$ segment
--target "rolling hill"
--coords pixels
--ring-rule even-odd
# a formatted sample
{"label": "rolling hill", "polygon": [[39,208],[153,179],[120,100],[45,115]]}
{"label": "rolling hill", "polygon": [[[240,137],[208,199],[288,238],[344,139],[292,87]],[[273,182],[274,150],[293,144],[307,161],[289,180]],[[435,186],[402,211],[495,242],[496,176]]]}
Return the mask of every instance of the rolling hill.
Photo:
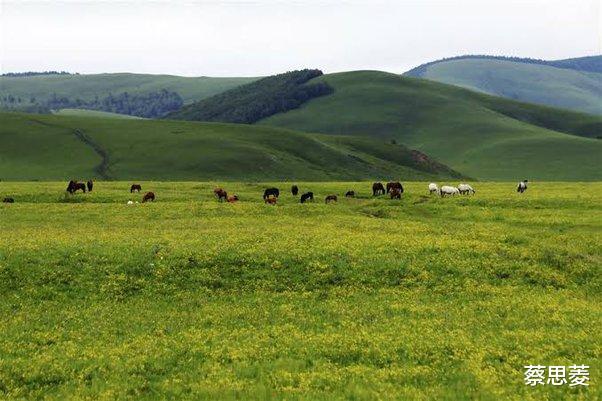
{"label": "rolling hill", "polygon": [[[183,105],[206,98],[256,80],[258,78],[224,78],[202,77],[183,77],[179,76],[121,73],[112,74],[45,74],[26,76],[0,76],[0,110],[7,110],[38,113],[47,113],[51,110],[58,110],[66,108],[91,109],[148,117],[155,117],[177,109]],[[168,99],[162,98],[167,95]]]}
{"label": "rolling hill", "polygon": [[412,179],[461,178],[459,174],[420,153],[399,145],[392,145],[380,138],[368,138],[299,133],[289,130],[263,126],[157,120],[102,118],[89,116],[40,115],[16,113],[0,113],[0,180],[58,180],[95,178],[100,179],[148,180],[348,180],[401,178],[405,180]]}
{"label": "rolling hill", "polygon": [[440,60],[425,64],[408,71],[403,75],[421,78],[454,85],[516,100],[564,108],[589,113],[602,114],[602,56],[587,57],[563,60],[549,61],[526,59],[483,56],[463,56],[454,58]]}
{"label": "rolling hill", "polygon": [[334,90],[334,94],[313,99],[296,109],[261,120],[260,124],[318,133],[342,135],[353,135],[391,140],[422,151],[454,169],[470,176],[485,180],[515,180],[521,178],[545,180],[602,180],[602,140],[602,117],[513,101],[435,82],[376,71],[359,71],[325,75],[314,80],[328,83]]}

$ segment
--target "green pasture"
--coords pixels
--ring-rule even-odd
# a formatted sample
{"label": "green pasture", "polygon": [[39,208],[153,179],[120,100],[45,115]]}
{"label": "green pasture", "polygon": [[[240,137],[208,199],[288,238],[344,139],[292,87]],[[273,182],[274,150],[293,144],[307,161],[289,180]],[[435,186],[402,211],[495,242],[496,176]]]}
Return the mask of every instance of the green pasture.
{"label": "green pasture", "polygon": [[[140,182],[144,190],[156,193],[155,203],[126,205],[129,200],[140,201],[142,194],[129,194],[130,182],[97,182],[92,193],[65,195],[65,182],[0,182],[0,197],[13,196],[15,204],[0,203],[0,400],[460,400],[591,400],[600,399],[602,222],[601,183],[531,183],[525,195],[515,193],[515,183],[475,182],[476,196],[445,198],[428,195],[427,182],[407,182],[402,200],[371,197],[371,182],[298,182],[301,192],[314,191],[316,202],[302,205],[289,192],[291,183],[201,182]],[[578,388],[546,386],[528,387],[523,382],[524,364],[560,365],[590,364],[591,386]],[[211,192],[218,185],[241,198],[236,204],[218,203]],[[278,185],[282,193],[276,206],[265,205],[261,198],[264,187]],[[323,200],[327,194],[339,194],[339,203],[326,205]],[[350,188],[359,194],[354,200],[341,197]]]}

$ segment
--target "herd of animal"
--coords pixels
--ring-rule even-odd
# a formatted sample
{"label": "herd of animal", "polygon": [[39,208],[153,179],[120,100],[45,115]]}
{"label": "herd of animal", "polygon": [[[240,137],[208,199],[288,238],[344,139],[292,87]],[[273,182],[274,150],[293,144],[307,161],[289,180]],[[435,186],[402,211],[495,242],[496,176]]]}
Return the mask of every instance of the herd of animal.
{"label": "herd of animal", "polygon": [[[429,194],[436,194],[442,197],[448,196],[477,194],[470,184],[461,183],[456,187],[446,185],[439,187],[436,183],[429,183],[428,188]],[[374,197],[389,194],[391,199],[401,199],[401,196],[404,191],[403,185],[399,182],[388,182],[385,187],[380,181],[372,184],[372,193]],[[68,183],[66,191],[72,195],[81,190],[83,193],[92,192],[94,185],[93,181],[89,180],[85,183],[72,180]],[[223,188],[216,188],[212,191],[218,201],[233,203],[239,201],[239,197],[235,194],[229,195]],[[280,195],[279,189],[275,187],[265,189],[263,199],[266,204],[275,205]],[[300,197],[300,203],[314,202],[314,193],[310,191],[303,193]],[[142,198],[142,203],[155,201],[156,197],[154,192],[146,192]],[[528,180],[524,180],[518,183],[517,190],[518,193],[524,193],[527,189]],[[335,203],[339,200],[336,194],[330,194],[325,197],[325,203]],[[139,184],[132,184],[130,188],[130,193],[141,192],[143,187]],[[296,198],[299,193],[299,188],[296,184],[291,186],[291,194]],[[345,198],[353,198],[357,195],[354,190],[348,190],[345,194]],[[14,198],[6,196],[3,200],[4,203],[14,203]],[[127,204],[133,204],[134,202],[130,200]]]}

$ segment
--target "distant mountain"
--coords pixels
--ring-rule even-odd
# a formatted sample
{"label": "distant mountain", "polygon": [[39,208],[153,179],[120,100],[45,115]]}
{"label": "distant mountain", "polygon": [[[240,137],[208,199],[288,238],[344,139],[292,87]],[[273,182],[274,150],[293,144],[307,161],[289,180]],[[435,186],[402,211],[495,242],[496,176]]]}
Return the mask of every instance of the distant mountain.
{"label": "distant mountain", "polygon": [[136,180],[344,180],[392,179],[401,177],[417,180],[448,179],[456,181],[463,176],[424,154],[401,145],[394,145],[383,139],[310,134],[265,126],[161,120],[126,119],[85,112],[80,115],[49,115],[0,112],[0,180],[67,180],[75,177],[81,179],[86,178]]}
{"label": "distant mountain", "polygon": [[426,63],[407,72],[404,75],[446,83],[516,100],[553,106],[594,114],[602,114],[602,56],[596,56],[550,61],[522,58],[487,56],[461,56]]}
{"label": "distant mountain", "polygon": [[602,117],[525,103],[488,95],[441,83],[375,71],[358,71],[325,75],[308,82],[312,83],[325,82],[334,89],[333,94],[309,100],[299,108],[264,119],[258,123],[302,131],[338,135],[352,135],[393,141],[421,151],[456,170],[473,177],[490,180],[515,180],[525,178],[544,180],[602,180],[602,139]]}
{"label": "distant mountain", "polygon": [[181,98],[180,104],[188,104],[254,81],[258,78],[239,78],[183,77],[179,76],[123,73],[107,74],[75,74],[46,72],[48,73],[37,73],[9,74],[6,76],[0,76],[0,109],[33,112],[47,112],[51,109],[74,108],[94,109],[125,114],[149,116],[153,114],[143,111],[136,114],[135,110],[141,110],[140,102],[132,99],[155,99],[154,104],[147,106],[158,108],[157,115],[161,115],[161,108],[169,111],[173,110],[170,106],[178,103],[171,100],[167,102],[162,94],[168,93],[171,99]]}

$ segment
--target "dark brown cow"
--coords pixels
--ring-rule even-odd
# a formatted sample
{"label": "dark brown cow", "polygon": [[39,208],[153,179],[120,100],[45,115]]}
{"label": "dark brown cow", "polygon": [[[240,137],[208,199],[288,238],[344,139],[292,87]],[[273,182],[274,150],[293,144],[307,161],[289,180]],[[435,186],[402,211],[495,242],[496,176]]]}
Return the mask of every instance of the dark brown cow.
{"label": "dark brown cow", "polygon": [[144,203],[148,201],[155,201],[155,194],[152,192],[148,192],[143,196],[142,201],[142,203]]}
{"label": "dark brown cow", "polygon": [[214,194],[220,202],[229,200],[228,199],[228,196],[226,191],[221,188],[215,188],[213,191]]}
{"label": "dark brown cow", "polygon": [[131,193],[136,192],[140,192],[141,190],[142,189],[140,184],[132,184],[130,190]]}
{"label": "dark brown cow", "polygon": [[331,202],[337,202],[338,200],[337,195],[327,195],[325,199],[325,203],[327,204]]}
{"label": "dark brown cow", "polygon": [[94,185],[92,180],[88,180],[87,182],[87,186],[88,192],[91,192],[93,188],[93,184]]}
{"label": "dark brown cow", "polygon": [[376,196],[383,195],[386,193],[385,188],[382,183],[378,182],[376,182],[372,184],[373,196]]}

